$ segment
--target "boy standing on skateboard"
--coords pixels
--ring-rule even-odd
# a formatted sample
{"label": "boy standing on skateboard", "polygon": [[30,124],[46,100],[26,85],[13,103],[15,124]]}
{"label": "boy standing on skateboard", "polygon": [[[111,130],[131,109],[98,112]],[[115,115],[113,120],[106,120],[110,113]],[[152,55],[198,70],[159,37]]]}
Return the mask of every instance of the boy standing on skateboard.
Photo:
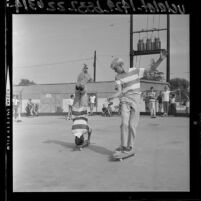
{"label": "boy standing on skateboard", "polygon": [[119,97],[121,105],[121,124],[120,128],[121,134],[120,142],[121,142],[120,146],[116,149],[116,153],[123,153],[128,154],[132,152],[134,148],[134,140],[136,136],[136,130],[139,120],[139,114],[140,94],[141,96],[140,87],[140,78],[143,77],[145,72],[155,71],[161,62],[165,59],[166,55],[166,51],[162,51],[158,60],[153,62],[152,63],[149,69],[141,68],[130,68],[128,72],[125,72],[124,67],[124,62],[121,58],[116,58],[112,61],[110,66],[112,70],[114,70],[117,74],[115,79],[117,90],[115,94],[108,98],[109,102],[111,99]]}
{"label": "boy standing on skateboard", "polygon": [[[92,131],[89,127],[88,124],[87,111],[88,101],[87,94],[87,90],[86,86],[87,82],[92,82],[92,78],[91,77],[88,73],[88,68],[86,64],[85,65],[84,63],[82,72],[79,74],[76,85],[75,90],[75,96],[72,108],[72,118],[73,122],[72,129],[72,134],[75,135],[75,142],[76,146],[83,146],[86,144],[88,145],[90,142],[90,138]],[[87,134],[88,136],[87,140],[85,140],[84,135]]]}

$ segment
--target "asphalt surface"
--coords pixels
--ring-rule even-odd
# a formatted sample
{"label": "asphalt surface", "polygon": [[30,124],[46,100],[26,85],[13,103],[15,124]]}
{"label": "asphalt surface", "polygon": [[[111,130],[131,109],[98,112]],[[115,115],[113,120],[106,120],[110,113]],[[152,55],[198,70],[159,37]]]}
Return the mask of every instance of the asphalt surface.
{"label": "asphalt surface", "polygon": [[120,143],[120,117],[107,117],[95,116],[89,117],[89,123],[93,130],[90,147],[86,148],[81,151],[73,151],[74,145],[74,137],[71,133],[71,128],[72,122],[61,116],[41,116],[37,117],[22,117],[22,122],[14,122],[13,129],[13,192],[52,192],[97,191],[99,192],[116,191],[189,191],[189,171],[189,118],[185,117],[159,117],[152,119],[148,116],[141,116],[136,138],[135,145],[136,156],[126,159],[122,162],[116,161],[112,161],[110,157],[114,150]]}

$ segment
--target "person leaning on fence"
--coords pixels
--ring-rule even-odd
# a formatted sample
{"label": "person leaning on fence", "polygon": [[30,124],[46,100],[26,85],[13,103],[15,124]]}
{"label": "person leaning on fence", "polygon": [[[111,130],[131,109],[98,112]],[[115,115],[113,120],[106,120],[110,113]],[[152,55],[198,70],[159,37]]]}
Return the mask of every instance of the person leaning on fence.
{"label": "person leaning on fence", "polygon": [[166,51],[162,51],[159,58],[156,62],[152,62],[150,69],[140,68],[130,68],[128,72],[125,72],[124,67],[124,61],[120,58],[116,58],[112,61],[110,66],[112,70],[114,70],[117,74],[115,78],[115,81],[118,89],[117,92],[107,99],[110,101],[111,99],[119,97],[121,104],[121,124],[120,129],[121,133],[120,142],[121,140],[120,146],[115,150],[118,152],[128,153],[134,149],[134,140],[136,136],[136,130],[139,120],[139,114],[141,94],[140,87],[140,78],[143,77],[145,72],[155,71],[159,65],[166,57]]}

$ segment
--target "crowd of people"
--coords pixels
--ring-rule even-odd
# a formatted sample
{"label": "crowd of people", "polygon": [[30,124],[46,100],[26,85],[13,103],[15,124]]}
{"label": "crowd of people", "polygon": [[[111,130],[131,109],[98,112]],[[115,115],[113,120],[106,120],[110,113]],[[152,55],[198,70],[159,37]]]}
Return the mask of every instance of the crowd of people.
{"label": "crowd of people", "polygon": [[39,114],[39,107],[38,103],[33,103],[31,99],[29,99],[29,102],[28,100],[27,104],[25,108],[26,114],[27,117],[34,116],[38,116]]}
{"label": "crowd of people", "polygon": [[[14,95],[13,98],[13,115],[14,119],[16,122],[20,122],[22,121],[21,118],[21,102],[17,95]],[[31,99],[29,99],[25,108],[26,116],[38,116],[39,114],[39,107],[38,103],[33,103]]]}
{"label": "crowd of people", "polygon": [[[169,90],[168,86],[166,86],[165,85],[164,90],[158,92],[154,91],[154,89],[152,86],[149,91],[146,91],[142,94],[144,102],[145,102],[145,111],[149,113],[151,113],[150,114],[152,118],[156,118],[156,112],[158,112],[160,116],[165,116],[172,115],[176,116],[177,114],[177,113],[176,92],[180,90],[181,89],[179,89],[172,91]],[[189,114],[189,99],[188,96],[185,104],[186,108],[186,113]]]}

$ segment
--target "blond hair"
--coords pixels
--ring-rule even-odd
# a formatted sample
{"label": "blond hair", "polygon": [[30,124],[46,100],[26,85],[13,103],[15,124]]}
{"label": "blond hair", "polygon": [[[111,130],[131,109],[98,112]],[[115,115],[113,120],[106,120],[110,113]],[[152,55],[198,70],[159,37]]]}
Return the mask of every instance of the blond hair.
{"label": "blond hair", "polygon": [[124,64],[124,63],[123,59],[119,58],[114,58],[116,59],[113,59],[110,65],[110,66],[113,70],[116,66],[123,66]]}

